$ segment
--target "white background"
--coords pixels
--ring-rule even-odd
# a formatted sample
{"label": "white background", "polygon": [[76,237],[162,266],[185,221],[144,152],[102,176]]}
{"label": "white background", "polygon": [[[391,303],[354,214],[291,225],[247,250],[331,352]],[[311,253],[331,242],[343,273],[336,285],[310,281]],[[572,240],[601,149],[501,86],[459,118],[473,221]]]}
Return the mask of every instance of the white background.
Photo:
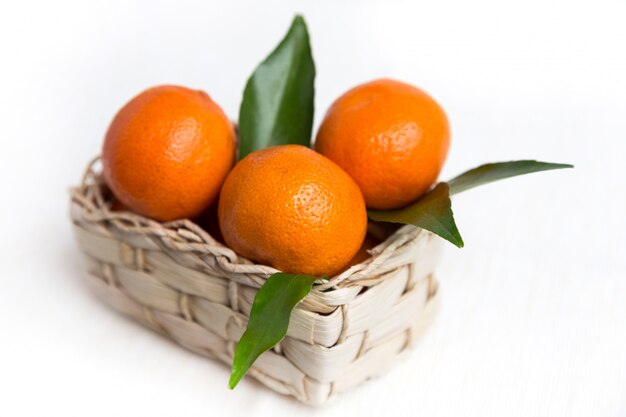
{"label": "white background", "polygon": [[[0,188],[1,196],[0,331],[0,416],[141,416],[300,415],[331,416],[626,416],[626,103],[626,3],[622,1],[323,1],[96,1],[0,2]],[[78,182],[86,162],[99,151],[103,134],[115,111],[134,94],[154,84],[173,83],[204,89],[235,119],[246,77],[284,34],[295,11],[303,13],[308,21],[317,65],[316,127],[331,101],[352,85],[385,75],[407,81],[428,90],[448,111],[454,136],[443,179],[483,162],[526,158],[575,163],[576,170],[541,173],[477,189],[455,198],[454,209],[467,246],[463,250],[447,247],[439,272],[443,305],[437,321],[409,359],[384,376],[348,393],[323,409],[310,409],[246,380],[233,392],[227,391],[228,368],[188,352],[111,312],[85,290],[81,263],[68,220],[68,187]]]}

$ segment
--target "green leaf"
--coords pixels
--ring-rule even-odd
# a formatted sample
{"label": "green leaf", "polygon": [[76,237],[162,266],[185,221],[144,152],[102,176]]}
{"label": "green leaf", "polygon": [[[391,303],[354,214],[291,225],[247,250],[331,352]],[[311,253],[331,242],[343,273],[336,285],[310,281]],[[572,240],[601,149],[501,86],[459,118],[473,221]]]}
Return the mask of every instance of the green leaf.
{"label": "green leaf", "polygon": [[229,387],[233,389],[245,375],[256,360],[262,353],[270,349],[283,339],[287,331],[292,310],[310,291],[314,282],[318,278],[305,275],[296,275],[281,273],[277,273],[272,275],[258,291],[254,299],[247,327],[237,345],[234,356],[229,383]]}
{"label": "green leaf", "polygon": [[245,88],[239,116],[239,154],[241,158],[256,150],[271,146],[285,144],[300,144],[306,146],[310,146],[314,109],[314,87],[315,69],[306,24],[302,16],[296,16],[287,34],[277,47],[257,68],[249,79]]}
{"label": "green leaf", "polygon": [[438,184],[430,191],[414,203],[408,206],[397,210],[381,211],[368,210],[368,214],[369,218],[376,221],[411,224],[430,231],[438,235],[452,243],[458,247],[463,247],[464,243],[456,225],[452,211],[448,184],[444,182]]}
{"label": "green leaf", "polygon": [[478,186],[507,178],[526,174],[536,172],[567,168],[573,168],[573,165],[567,164],[550,163],[531,160],[521,160],[486,164],[470,170],[448,181],[450,188],[450,194],[453,195]]}
{"label": "green leaf", "polygon": [[376,221],[411,224],[430,231],[438,235],[459,247],[463,247],[464,243],[456,226],[451,207],[450,196],[481,185],[507,178],[535,172],[566,168],[572,168],[574,165],[550,163],[531,160],[514,161],[486,164],[468,171],[456,177],[447,183],[440,183],[416,202],[406,207],[397,210],[385,211],[368,211],[369,218]]}

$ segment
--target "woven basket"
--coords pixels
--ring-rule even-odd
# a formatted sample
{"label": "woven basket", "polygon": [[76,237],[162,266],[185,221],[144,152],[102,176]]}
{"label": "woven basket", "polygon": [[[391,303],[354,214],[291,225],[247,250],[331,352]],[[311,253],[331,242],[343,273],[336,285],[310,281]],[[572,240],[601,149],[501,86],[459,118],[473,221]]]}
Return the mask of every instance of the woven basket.
{"label": "woven basket", "polygon": [[[253,299],[258,289],[276,269],[250,262],[216,240],[200,227],[188,220],[160,223],[131,213],[112,211],[110,193],[94,168],[96,160],[88,166],[81,185],[71,190],[71,213],[76,239],[88,262],[88,281],[95,293],[112,307],[197,353],[231,364],[235,346],[245,328]],[[438,258],[441,240],[428,232],[411,226],[402,226],[370,251],[371,258],[326,281],[316,283],[311,292],[294,310],[287,335],[281,343],[261,356],[250,371],[250,375],[277,392],[290,395],[307,404],[319,404],[360,383],[383,372],[406,352],[433,317],[437,304],[437,284],[432,274]],[[225,371],[224,386],[228,379]]]}

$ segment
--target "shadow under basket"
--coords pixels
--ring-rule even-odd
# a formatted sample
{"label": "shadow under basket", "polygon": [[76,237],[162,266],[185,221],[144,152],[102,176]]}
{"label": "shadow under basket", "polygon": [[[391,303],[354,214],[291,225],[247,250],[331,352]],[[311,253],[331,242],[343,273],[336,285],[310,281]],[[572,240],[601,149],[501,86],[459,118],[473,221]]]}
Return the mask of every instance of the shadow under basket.
{"label": "shadow under basket", "polygon": [[[255,264],[239,255],[189,220],[160,223],[132,213],[111,210],[112,198],[99,173],[93,168],[97,160],[88,166],[81,185],[71,190],[71,216],[76,239],[88,262],[88,282],[96,295],[116,310],[161,333],[193,352],[231,364],[235,346],[245,329],[254,297],[258,289],[270,275],[278,271],[268,266]],[[268,387],[282,394],[290,395],[307,404],[320,404],[361,383],[384,372],[404,355],[431,321],[437,309],[437,284],[432,273],[438,261],[442,240],[427,231],[411,226],[402,226],[394,231],[369,252],[371,257],[328,280],[317,282],[308,296],[294,309],[287,334],[283,341],[258,359],[248,374]],[[225,367],[224,384],[226,394],[228,375]]]}

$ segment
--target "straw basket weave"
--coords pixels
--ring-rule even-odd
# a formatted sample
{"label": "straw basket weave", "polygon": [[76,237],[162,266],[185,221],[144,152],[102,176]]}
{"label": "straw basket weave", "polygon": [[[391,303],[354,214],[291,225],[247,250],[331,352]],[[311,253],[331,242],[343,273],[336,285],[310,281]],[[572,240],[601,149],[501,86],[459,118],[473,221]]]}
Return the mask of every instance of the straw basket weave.
{"label": "straw basket weave", "polygon": [[[131,213],[111,211],[110,193],[94,168],[96,160],[89,165],[81,185],[71,191],[71,216],[77,241],[88,262],[88,281],[95,293],[112,307],[197,353],[231,364],[235,346],[246,326],[253,299],[258,289],[276,269],[250,262],[216,240],[194,223],[188,220],[160,223]],[[356,385],[383,372],[406,352],[430,321],[436,309],[437,284],[432,274],[440,251],[440,239],[428,232],[411,226],[402,226],[371,251],[372,257],[328,280],[316,283],[311,293],[294,309],[287,335],[281,343],[258,359],[249,374],[275,391],[292,396],[305,403],[319,404]],[[228,379],[225,371],[224,386]]]}

